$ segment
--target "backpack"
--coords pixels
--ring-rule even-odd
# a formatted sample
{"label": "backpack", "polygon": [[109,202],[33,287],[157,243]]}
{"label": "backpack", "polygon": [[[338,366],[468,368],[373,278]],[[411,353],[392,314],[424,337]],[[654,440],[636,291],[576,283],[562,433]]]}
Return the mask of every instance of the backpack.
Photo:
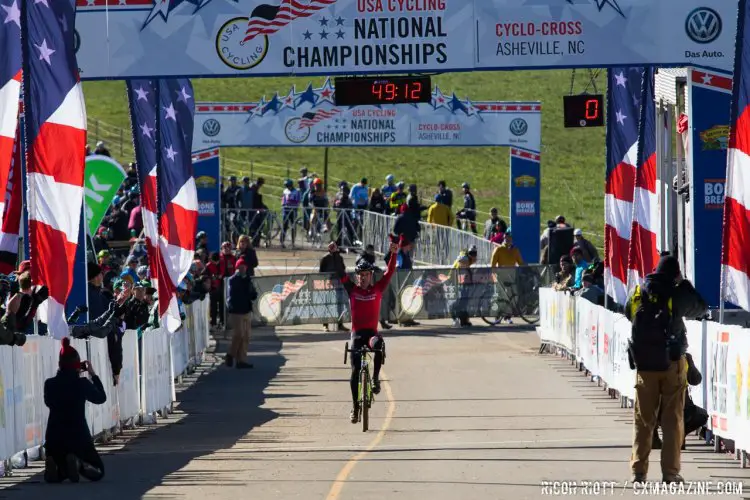
{"label": "backpack", "polygon": [[631,298],[631,308],[636,310],[632,316],[632,332],[629,344],[629,352],[636,369],[646,371],[666,371],[670,368],[671,360],[669,351],[671,332],[672,301],[670,297],[661,297],[649,294],[637,286]]}

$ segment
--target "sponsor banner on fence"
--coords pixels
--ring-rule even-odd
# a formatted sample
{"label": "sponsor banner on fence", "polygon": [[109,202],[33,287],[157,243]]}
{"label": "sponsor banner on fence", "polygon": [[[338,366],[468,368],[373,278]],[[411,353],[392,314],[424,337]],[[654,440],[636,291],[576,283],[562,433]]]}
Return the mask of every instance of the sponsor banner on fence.
{"label": "sponsor banner on fence", "polygon": [[[381,308],[381,320],[431,319],[454,318],[464,314],[473,317],[483,316],[495,318],[499,315],[517,316],[521,313],[528,314],[536,311],[538,301],[537,282],[541,287],[548,282],[547,268],[539,266],[520,268],[477,268],[470,271],[450,269],[422,269],[397,272],[383,296]],[[254,317],[264,323],[278,325],[316,324],[349,320],[349,299],[339,281],[326,274],[256,277],[253,281],[259,298],[255,303]]]}
{"label": "sponsor banner on fence", "polygon": [[446,0],[277,0],[258,1],[240,0],[127,0],[107,1],[77,0],[76,38],[77,58],[82,79],[188,76],[193,77],[244,75],[266,76],[374,73],[446,72],[459,70],[662,65],[684,66],[697,65],[731,71],[737,10],[737,0],[534,0],[485,0],[481,2]]}
{"label": "sponsor banner on fence", "polygon": [[313,88],[311,84],[299,92],[294,88],[254,102],[239,103],[221,102],[200,102],[196,104],[196,126],[194,130],[193,146],[196,150],[219,146],[240,147],[249,146],[515,146],[540,152],[541,134],[541,104],[537,102],[477,102],[434,88],[430,103],[348,107],[334,105],[335,88],[328,79],[321,88]]}
{"label": "sponsor banner on fence", "polygon": [[[707,321],[690,321],[685,320],[690,353],[696,366],[703,376],[701,384],[689,387],[690,396],[695,404],[708,412],[709,418],[707,425],[717,436],[735,441],[737,449],[750,450],[750,329]],[[630,368],[627,351],[632,325],[625,317],[579,297],[549,289],[541,289],[539,295],[540,325],[537,330],[542,341],[573,354],[589,373],[600,378],[603,383],[631,400],[635,398],[635,371]],[[565,333],[571,316],[575,317],[575,337],[572,343]]]}

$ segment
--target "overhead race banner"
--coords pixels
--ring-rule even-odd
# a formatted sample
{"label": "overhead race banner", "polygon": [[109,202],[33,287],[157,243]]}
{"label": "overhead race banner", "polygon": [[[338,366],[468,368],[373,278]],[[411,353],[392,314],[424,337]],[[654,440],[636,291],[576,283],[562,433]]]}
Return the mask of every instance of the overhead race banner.
{"label": "overhead race banner", "polygon": [[321,88],[313,88],[311,84],[304,90],[299,92],[294,88],[282,94],[277,93],[270,99],[262,98],[259,102],[241,103],[200,102],[196,104],[196,124],[193,143],[196,149],[221,146],[235,147],[256,146],[516,146],[539,151],[541,142],[541,104],[537,102],[473,102],[442,91],[435,86],[430,103],[343,107],[334,105],[335,89],[329,79]]}
{"label": "overhead race banner", "polygon": [[86,214],[86,220],[90,235],[95,235],[99,226],[126,176],[124,169],[118,162],[108,156],[100,155],[91,155],[86,157],[84,187]]}
{"label": "overhead race banner", "polygon": [[118,78],[313,75],[466,71],[470,70],[661,65],[666,66],[699,66],[732,71],[738,0],[485,0],[472,2],[464,0],[77,0],[76,30],[78,45],[77,55],[82,79]]}
{"label": "overhead race banner", "polygon": [[218,148],[192,153],[193,172],[197,193],[199,212],[197,229],[206,233],[208,237],[208,249],[212,252],[219,251],[221,242],[220,221],[221,208],[220,203],[220,157]]}

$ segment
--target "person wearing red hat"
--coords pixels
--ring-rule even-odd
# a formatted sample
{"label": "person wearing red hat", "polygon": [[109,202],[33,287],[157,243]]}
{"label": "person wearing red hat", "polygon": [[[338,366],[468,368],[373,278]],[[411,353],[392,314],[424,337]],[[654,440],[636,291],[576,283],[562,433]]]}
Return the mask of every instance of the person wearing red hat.
{"label": "person wearing red hat", "polygon": [[253,306],[253,302],[258,296],[252,284],[252,280],[248,270],[248,265],[243,256],[236,261],[236,272],[229,280],[228,284],[227,303],[228,320],[232,330],[232,339],[230,347],[225,359],[226,366],[231,366],[236,362],[235,367],[239,369],[253,368],[252,364],[247,362],[247,354],[251,329],[251,317]]}
{"label": "person wearing red hat", "polygon": [[104,465],[95,447],[86,418],[86,401],[98,405],[105,403],[107,398],[101,381],[88,362],[82,362],[78,352],[71,344],[70,339],[66,337],[62,341],[62,346],[59,357],[59,370],[55,376],[46,380],[44,386],[44,401],[49,410],[45,442],[46,459],[44,477],[47,482],[58,483],[67,479],[73,482],[78,482],[81,475],[92,481],[99,481],[104,475]]}

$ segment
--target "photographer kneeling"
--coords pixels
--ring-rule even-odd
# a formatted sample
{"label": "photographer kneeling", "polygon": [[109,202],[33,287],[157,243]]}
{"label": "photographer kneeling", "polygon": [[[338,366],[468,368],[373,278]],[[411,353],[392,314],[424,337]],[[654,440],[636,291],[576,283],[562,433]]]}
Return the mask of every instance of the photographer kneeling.
{"label": "photographer kneeling", "polygon": [[70,344],[70,338],[63,338],[59,359],[59,370],[55,376],[45,381],[44,388],[44,401],[49,410],[49,415],[45,439],[46,460],[44,477],[47,482],[58,483],[68,479],[72,482],[78,482],[80,475],[93,482],[103,478],[105,472],[103,463],[95,447],[85,415],[87,401],[97,405],[105,403],[107,398],[101,381],[88,362],[81,362],[78,352]]}

